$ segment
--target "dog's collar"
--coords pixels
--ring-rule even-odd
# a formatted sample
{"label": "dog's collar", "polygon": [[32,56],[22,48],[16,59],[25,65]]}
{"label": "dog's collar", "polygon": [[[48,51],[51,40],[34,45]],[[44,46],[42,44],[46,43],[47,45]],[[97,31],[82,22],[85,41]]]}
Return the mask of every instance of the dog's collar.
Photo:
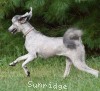
{"label": "dog's collar", "polygon": [[28,30],[23,36],[24,37],[31,32],[34,28],[32,28]]}

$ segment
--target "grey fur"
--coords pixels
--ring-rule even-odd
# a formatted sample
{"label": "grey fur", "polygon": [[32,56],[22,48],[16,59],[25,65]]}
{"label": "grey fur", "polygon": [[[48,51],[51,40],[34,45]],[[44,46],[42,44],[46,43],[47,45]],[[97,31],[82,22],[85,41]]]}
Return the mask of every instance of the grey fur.
{"label": "grey fur", "polygon": [[76,49],[76,45],[74,41],[63,38],[63,42],[67,48],[74,49]]}
{"label": "grey fur", "polygon": [[12,22],[16,22],[19,18],[21,15],[16,15],[12,18]]}
{"label": "grey fur", "polygon": [[63,42],[67,48],[74,49],[76,49],[76,46],[75,41],[79,41],[79,39],[80,39],[82,35],[82,31],[75,28],[72,28],[68,29],[65,33],[63,37]]}
{"label": "grey fur", "polygon": [[[77,68],[80,70],[87,72],[97,77],[98,77],[98,75],[99,71],[93,69],[87,66],[85,62],[85,52],[84,45],[82,43],[81,38],[82,32],[79,30],[72,28],[68,29],[66,33],[65,32],[64,37],[49,37],[42,34],[35,29],[27,20],[28,17],[30,17],[29,20],[32,16],[32,8],[30,8],[30,12],[25,13],[24,15],[18,16],[13,17],[12,22],[13,23],[8,30],[12,33],[22,32],[25,36],[25,47],[28,53],[27,54],[17,58],[17,59],[9,64],[10,66],[14,66],[19,62],[23,60],[25,60],[22,65],[22,67],[24,70],[26,75],[29,76],[30,71],[29,73],[27,66],[26,68],[26,64],[27,64],[36,58],[37,58],[37,53],[39,57],[47,58],[53,56],[57,55],[58,56],[65,56],[66,58],[66,66],[63,78],[69,75],[70,69],[72,64]],[[20,22],[19,20],[20,18]]]}

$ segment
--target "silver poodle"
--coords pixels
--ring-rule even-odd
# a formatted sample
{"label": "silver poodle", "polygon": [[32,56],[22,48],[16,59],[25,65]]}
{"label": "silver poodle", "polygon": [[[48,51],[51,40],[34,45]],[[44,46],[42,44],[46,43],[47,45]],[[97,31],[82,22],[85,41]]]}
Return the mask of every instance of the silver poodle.
{"label": "silver poodle", "polygon": [[28,21],[31,19],[32,15],[32,8],[30,8],[30,12],[28,12],[23,15],[15,15],[12,19],[12,24],[9,28],[8,31],[14,34],[16,34],[18,32],[22,32],[25,37],[25,45],[26,49],[28,52],[27,54],[17,58],[17,59],[9,64],[10,66],[14,66],[18,63],[23,60],[25,60],[22,65],[22,67],[24,70],[26,75],[29,76],[30,76],[30,73],[26,65],[27,64],[36,58],[37,58],[37,56],[41,57],[46,58],[57,55],[60,56],[65,56],[66,58],[66,64],[65,71],[63,77],[65,77],[69,75],[70,69],[72,64],[77,68],[80,70],[84,71],[93,75],[96,77],[98,77],[98,73],[100,72],[87,66],[85,62],[85,52],[84,45],[83,45],[81,40],[82,32],[81,30],[73,28],[68,29],[65,33],[63,37],[49,37],[44,35],[35,29]]}

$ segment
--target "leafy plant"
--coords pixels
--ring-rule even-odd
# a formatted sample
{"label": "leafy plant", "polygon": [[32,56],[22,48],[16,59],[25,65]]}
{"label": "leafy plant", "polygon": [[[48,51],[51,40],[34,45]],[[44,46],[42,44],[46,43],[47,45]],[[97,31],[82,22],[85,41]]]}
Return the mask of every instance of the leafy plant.
{"label": "leafy plant", "polygon": [[[100,30],[99,25],[100,27],[100,0],[0,0],[0,21],[6,22],[6,20],[10,19],[16,14],[22,14],[28,10],[31,5],[33,9],[33,14],[32,21],[31,21],[37,29],[38,28],[41,32],[42,30],[41,27],[45,30],[43,30],[45,33],[48,29],[53,33],[48,32],[50,34],[58,36],[62,35],[66,29],[65,26],[68,28],[68,27],[72,26],[79,27],[79,28],[84,30],[84,35],[83,39],[85,44],[89,49],[94,50],[94,49],[96,50],[100,49],[100,39],[99,34]],[[50,30],[55,30],[53,31]],[[57,34],[52,34],[55,33]]]}

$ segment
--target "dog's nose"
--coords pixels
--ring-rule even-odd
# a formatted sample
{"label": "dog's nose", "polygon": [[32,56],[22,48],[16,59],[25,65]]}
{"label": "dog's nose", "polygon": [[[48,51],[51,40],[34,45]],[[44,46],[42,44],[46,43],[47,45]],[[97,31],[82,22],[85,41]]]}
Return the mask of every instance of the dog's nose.
{"label": "dog's nose", "polygon": [[10,29],[8,28],[9,33],[10,31]]}
{"label": "dog's nose", "polygon": [[9,27],[8,29],[9,33],[11,30]]}

